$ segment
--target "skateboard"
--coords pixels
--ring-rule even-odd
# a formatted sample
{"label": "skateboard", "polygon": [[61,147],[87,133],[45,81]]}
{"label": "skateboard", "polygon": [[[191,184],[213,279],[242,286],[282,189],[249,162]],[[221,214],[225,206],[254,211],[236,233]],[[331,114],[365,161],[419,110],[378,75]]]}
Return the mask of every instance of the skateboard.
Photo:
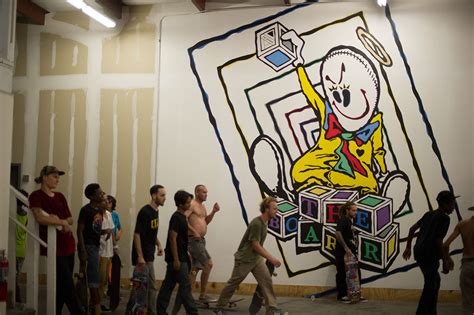
{"label": "skateboard", "polygon": [[148,276],[149,270],[146,265],[138,265],[133,269],[132,282],[132,287],[126,309],[126,315],[143,315],[147,314],[148,288]]}
{"label": "skateboard", "polygon": [[79,273],[75,273],[74,276],[76,279],[75,288],[79,305],[83,312],[83,313],[87,315],[89,310],[89,301],[88,290],[87,275],[86,271],[87,269],[85,264],[81,264],[80,268]]}
{"label": "skateboard", "polygon": [[[251,304],[250,304],[248,309],[250,314],[257,314],[261,308],[263,303],[264,298],[259,285],[258,285],[252,298]],[[272,264],[267,260],[266,265],[272,277],[274,274],[275,266]]]}
{"label": "skateboard", "polygon": [[109,308],[113,311],[116,309],[119,304],[120,300],[120,284],[121,264],[121,260],[119,255],[115,254],[113,255],[111,263],[112,263],[111,282],[109,289],[110,291],[110,303]]}
{"label": "skateboard", "polygon": [[347,295],[351,302],[352,303],[359,303],[361,294],[361,289],[359,275],[358,261],[356,256],[347,254],[344,257],[346,277],[347,291]]}
{"label": "skateboard", "polygon": [[[210,309],[212,305],[217,303],[217,299],[216,301],[208,301],[196,300],[195,302],[198,307]],[[230,308],[235,308],[237,305],[237,303],[245,299],[243,298],[239,298],[237,299],[232,299],[227,303],[227,307]]]}

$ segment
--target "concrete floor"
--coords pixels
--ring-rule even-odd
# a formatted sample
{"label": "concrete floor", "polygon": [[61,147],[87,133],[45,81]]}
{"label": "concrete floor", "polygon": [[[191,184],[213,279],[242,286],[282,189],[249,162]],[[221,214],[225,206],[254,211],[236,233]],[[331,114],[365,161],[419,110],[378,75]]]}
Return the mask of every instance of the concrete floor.
{"label": "concrete floor", "polygon": [[[290,314],[338,314],[342,315],[377,314],[397,314],[404,315],[415,314],[417,302],[409,301],[398,301],[370,300],[365,303],[353,304],[344,304],[336,301],[334,296],[322,298],[312,300],[302,297],[298,298],[292,297],[278,297],[279,307]],[[244,314],[248,314],[248,307],[252,297],[244,295],[237,295],[233,298],[244,298],[238,303],[236,308],[230,309],[225,313],[231,315]],[[462,314],[462,309],[460,304],[446,303],[438,303],[438,315],[453,315]],[[112,314],[121,315],[125,314],[126,304],[129,297],[129,290],[121,290],[121,296],[122,298],[119,306]],[[44,288],[40,288],[40,309],[36,315],[46,315],[46,304],[41,302],[44,301],[45,292]],[[205,315],[210,315],[215,313],[210,309],[199,308],[199,313]],[[173,294],[168,312],[171,312],[172,305],[175,297]],[[65,306],[63,312],[64,315],[69,314]],[[185,315],[184,307],[179,314]],[[258,314],[265,314],[264,308]]]}
{"label": "concrete floor", "polygon": [[[375,300],[357,304],[344,304],[336,301],[334,297],[322,298],[312,301],[303,297],[299,298],[291,297],[278,297],[279,307],[290,314],[339,314],[343,315],[376,314],[398,314],[402,315],[415,314],[417,302],[404,302]],[[454,315],[462,313],[461,305],[449,303],[438,303],[438,315]],[[244,314],[248,314],[248,307],[251,301],[251,296],[235,296],[235,298],[241,297],[245,299],[237,304],[236,308],[229,309],[226,313],[231,315]],[[123,315],[125,312],[125,308],[129,292],[124,290],[122,293],[122,299],[119,308],[111,314]],[[212,310],[199,308],[199,313],[206,315],[214,314]],[[171,312],[172,304],[175,300],[173,295],[168,311]],[[184,308],[179,314],[185,314]],[[259,314],[265,314],[263,308]]]}

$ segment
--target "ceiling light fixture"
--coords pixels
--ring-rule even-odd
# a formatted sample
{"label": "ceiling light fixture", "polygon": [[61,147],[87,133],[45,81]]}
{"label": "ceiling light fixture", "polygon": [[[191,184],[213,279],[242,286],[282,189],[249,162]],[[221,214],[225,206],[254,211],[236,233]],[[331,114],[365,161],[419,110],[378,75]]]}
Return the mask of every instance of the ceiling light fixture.
{"label": "ceiling light fixture", "polygon": [[381,6],[386,6],[387,2],[387,0],[377,0],[378,5]]}
{"label": "ceiling light fixture", "polygon": [[116,22],[98,11],[84,2],[83,0],[67,0],[67,2],[76,8],[82,10],[82,12],[97,21],[103,25],[108,28],[113,28],[116,26]]}

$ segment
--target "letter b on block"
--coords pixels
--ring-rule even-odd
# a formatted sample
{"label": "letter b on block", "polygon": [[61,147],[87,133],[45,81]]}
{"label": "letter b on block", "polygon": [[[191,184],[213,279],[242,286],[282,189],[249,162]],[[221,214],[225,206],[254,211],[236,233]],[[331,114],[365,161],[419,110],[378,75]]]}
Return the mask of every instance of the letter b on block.
{"label": "letter b on block", "polygon": [[275,236],[281,240],[286,240],[290,239],[296,235],[298,230],[298,225],[299,211],[298,206],[286,200],[278,201],[278,210],[277,214],[275,218],[269,220],[268,225],[268,231]]}

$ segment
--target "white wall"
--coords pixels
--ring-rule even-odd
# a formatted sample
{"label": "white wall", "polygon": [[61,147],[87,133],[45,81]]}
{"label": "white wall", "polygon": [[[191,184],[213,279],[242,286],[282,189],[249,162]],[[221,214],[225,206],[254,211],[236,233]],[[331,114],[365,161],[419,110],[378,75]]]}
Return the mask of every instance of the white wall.
{"label": "white wall", "polygon": [[[238,198],[220,147],[204,106],[203,98],[190,67],[189,48],[202,40],[216,36],[284,10],[284,8],[263,8],[216,12],[182,17],[167,17],[163,20],[160,77],[157,180],[167,186],[169,197],[161,216],[162,227],[159,234],[162,240],[166,233],[166,224],[172,212],[172,193],[181,188],[191,191],[196,183],[205,183],[209,190],[208,208],[216,201],[220,202],[222,211],[218,213],[209,227],[207,244],[215,265],[210,281],[226,281],[230,275],[233,255],[245,229]],[[472,61],[472,2],[459,0],[454,2],[432,1],[396,1],[391,7],[391,12],[419,94],[422,100],[451,183],[456,193],[464,196],[458,200],[463,217],[470,215],[465,209],[472,204],[472,141],[462,141],[462,135],[471,135],[473,66]],[[309,25],[317,26],[362,10],[371,31],[392,55],[394,66],[387,71],[415,150],[416,159],[420,164],[431,203],[435,203],[436,192],[448,187],[442,176],[440,163],[433,152],[402,60],[383,10],[371,2],[359,3],[317,4],[281,17],[278,21],[298,32],[307,31]],[[197,69],[208,97],[212,113],[216,117],[218,129],[238,177],[245,207],[249,218],[257,216],[260,191],[248,168],[248,160],[217,75],[216,68],[232,58],[255,52],[252,33],[263,25],[259,25],[194,51]],[[241,92],[253,82],[274,76],[268,68],[257,61],[246,67],[236,63],[224,73],[240,126],[246,132],[255,133],[250,120],[243,119],[239,114],[247,104]],[[414,173],[404,139],[400,133],[391,139],[402,164],[408,171],[412,185],[411,199],[414,206],[414,214],[399,218],[401,237],[405,237],[408,229],[428,208],[419,183]],[[334,268],[330,267],[290,278],[281,269],[275,282],[281,284],[334,285]],[[422,278],[418,269],[373,281],[368,287],[419,288]],[[300,269],[305,265],[312,266],[326,260],[320,255],[295,255],[291,242],[283,243],[286,259]],[[379,106],[384,115],[384,122],[389,130],[398,122],[387,95],[386,86],[382,86],[382,99]],[[442,278],[442,289],[458,289],[458,270]],[[265,246],[281,258],[274,238],[269,235]],[[400,253],[390,270],[407,265]],[[339,36],[334,38],[322,37],[321,46],[328,45],[329,41],[339,41]],[[290,83],[290,90],[299,88],[295,77]],[[452,215],[451,231],[458,219]],[[158,279],[164,275],[164,270],[158,268]],[[364,277],[378,274],[364,271]],[[459,266],[459,254],[454,259]],[[401,252],[406,245],[401,242]],[[254,282],[250,276],[246,281]],[[249,146],[253,138],[249,136]]]}

